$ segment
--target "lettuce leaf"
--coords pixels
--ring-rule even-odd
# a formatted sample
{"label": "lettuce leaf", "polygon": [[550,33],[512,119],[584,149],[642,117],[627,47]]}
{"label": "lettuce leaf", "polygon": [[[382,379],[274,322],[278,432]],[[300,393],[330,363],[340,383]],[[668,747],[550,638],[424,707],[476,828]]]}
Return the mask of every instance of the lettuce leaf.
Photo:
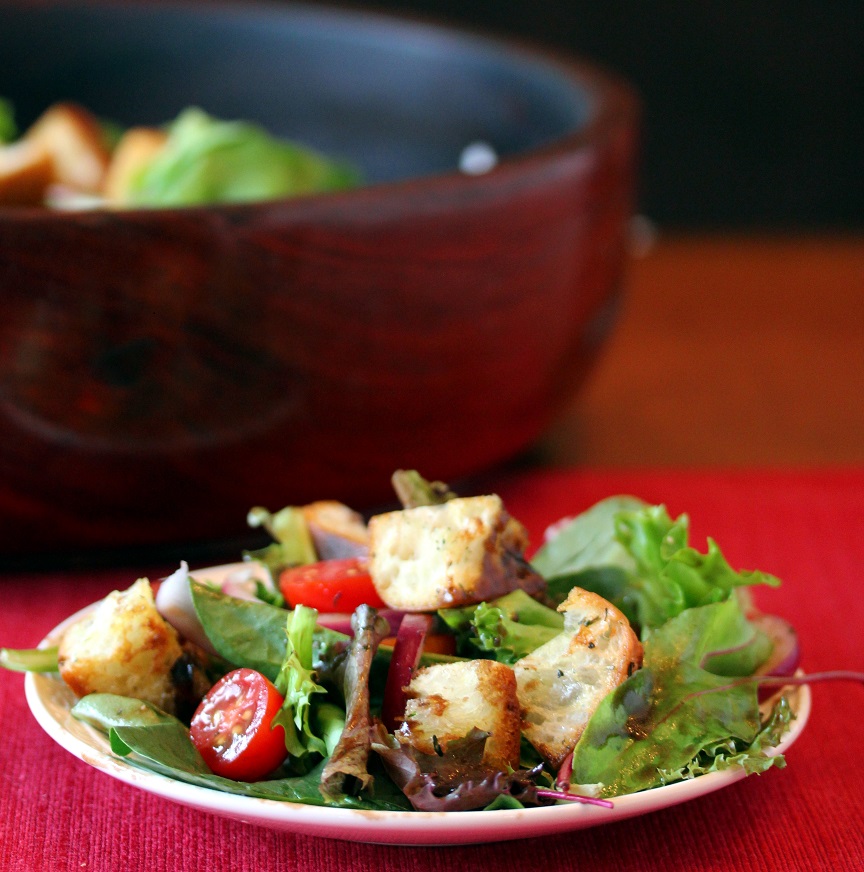
{"label": "lettuce leaf", "polygon": [[541,764],[530,770],[503,771],[484,763],[483,758],[488,733],[474,728],[463,738],[448,742],[446,753],[424,754],[408,744],[403,744],[378,722],[373,729],[373,747],[393,782],[400,788],[416,811],[464,811],[487,808],[494,803],[499,807],[514,808],[507,798],[518,798],[520,804],[543,804],[537,795],[537,781],[543,777]]}
{"label": "lettuce leaf", "polygon": [[317,610],[300,605],[293,612],[288,612],[286,653],[279,673],[274,683],[285,699],[282,707],[273,720],[272,725],[281,725],[285,731],[287,749],[290,757],[302,760],[311,754],[327,755],[327,747],[323,737],[314,730],[312,718],[314,696],[327,693],[326,689],[317,683],[313,665],[313,636],[316,626]]}
{"label": "lettuce leaf", "polygon": [[57,672],[59,668],[58,657],[58,647],[54,647],[31,649],[16,649],[0,648],[0,667],[13,671],[24,672]]}
{"label": "lettuce leaf", "polygon": [[511,665],[560,633],[564,625],[563,616],[554,610],[540,604],[522,590],[516,590],[491,602],[455,609],[439,610],[438,615],[457,636],[457,650],[465,657],[490,656],[503,663]]}
{"label": "lettuce leaf", "polygon": [[415,470],[397,470],[390,478],[395,491],[404,509],[408,509],[423,506],[440,505],[457,498],[457,494],[451,490],[446,483],[439,481],[428,481]]}
{"label": "lettuce leaf", "polygon": [[[605,698],[574,749],[572,782],[582,785],[599,785],[599,795],[608,797],[644,790],[734,762],[757,771],[774,765],[783,766],[782,757],[766,757],[760,735],[765,733],[758,706],[756,684],[716,674],[709,669],[713,652],[745,649],[754,632],[735,597],[724,601],[687,609],[646,635],[643,667]],[[769,738],[776,740],[776,729]]]}
{"label": "lettuce leaf", "polygon": [[275,138],[259,126],[245,121],[226,121],[213,118],[197,108],[190,108],[183,111],[169,127],[167,145],[130,182],[128,206],[177,206],[223,202],[250,202],[355,187],[360,181],[359,172],[345,163],[329,159],[313,150],[288,141]]}
{"label": "lettuce leaf", "polygon": [[259,561],[265,565],[273,578],[277,578],[280,572],[286,568],[316,562],[318,558],[309,529],[301,508],[288,506],[273,514],[263,507],[255,507],[249,511],[247,519],[248,525],[254,528],[263,527],[274,539],[273,543],[255,551],[243,553],[245,557]]}
{"label": "lettuce leaf", "polygon": [[648,506],[635,496],[619,495],[602,500],[569,521],[561,523],[558,533],[543,544],[531,560],[535,569],[548,580],[559,578],[567,578],[594,567],[621,567],[628,570],[632,569],[633,563],[625,548],[615,538],[615,517],[624,511],[638,511]]}
{"label": "lettuce leaf", "polygon": [[126,758],[130,765],[158,773],[183,782],[232,794],[282,801],[363,809],[406,810],[411,808],[406,798],[381,773],[375,796],[342,796],[325,800],[318,788],[324,766],[323,760],[303,775],[277,778],[252,783],[240,782],[214,775],[207,767],[190,740],[188,730],[179,720],[139,700],[107,694],[94,694],[83,698],[72,709],[73,716],[108,734],[113,752]]}
{"label": "lettuce leaf", "polygon": [[622,496],[604,500],[577,517],[539,550],[532,561],[533,566],[547,579],[549,596],[558,601],[563,600],[572,587],[577,586],[597,593],[615,604],[641,632],[642,636],[688,609],[726,600],[739,588],[759,584],[778,586],[780,581],[767,573],[732,570],[714,540],[708,539],[708,553],[702,554],[689,545],[689,518],[684,514],[673,520],[663,505],[650,506],[632,497]]}
{"label": "lettuce leaf", "polygon": [[[285,609],[265,603],[233,598],[198,582],[191,580],[190,587],[194,608],[207,637],[220,657],[230,664],[252,668],[274,681],[281,671],[287,648],[286,619],[289,613]],[[326,628],[315,627],[313,639],[314,666],[319,669],[322,660],[330,657],[332,651],[348,643],[348,636]]]}
{"label": "lettuce leaf", "polygon": [[17,137],[18,133],[13,104],[7,99],[0,97],[0,144],[12,142]]}
{"label": "lettuce leaf", "polygon": [[764,753],[777,746],[794,718],[790,705],[785,697],[781,697],[771,711],[767,720],[754,741],[749,746],[742,750],[736,742],[730,739],[705,748],[694,760],[677,770],[664,770],[660,774],[665,784],[693,778],[712,772],[721,771],[735,767],[743,768],[748,775],[761,773],[772,767],[785,768],[785,760],[782,756]]}

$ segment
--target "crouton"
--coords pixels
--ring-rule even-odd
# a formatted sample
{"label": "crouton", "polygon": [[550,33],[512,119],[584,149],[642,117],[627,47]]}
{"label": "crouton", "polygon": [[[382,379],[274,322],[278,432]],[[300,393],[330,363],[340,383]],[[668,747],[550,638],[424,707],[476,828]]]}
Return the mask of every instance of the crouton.
{"label": "crouton", "polygon": [[302,512],[320,560],[340,559],[367,555],[368,550],[368,530],[361,515],[342,503],[330,500],[324,500],[302,506]]}
{"label": "crouton", "polygon": [[0,147],[0,205],[37,206],[42,204],[47,187],[51,184],[54,178],[54,164],[50,155],[44,150],[33,144],[22,142]]}
{"label": "crouton", "polygon": [[50,155],[54,168],[54,183],[89,193],[99,193],[108,164],[110,155],[102,129],[97,119],[88,111],[72,103],[60,103],[49,108],[26,132],[22,141],[31,145]]}
{"label": "crouton", "polygon": [[137,174],[143,170],[163,148],[167,140],[167,134],[157,128],[130,128],[122,137],[113,152],[103,180],[102,192],[106,200],[115,205],[121,205],[128,202],[130,186]]}
{"label": "crouton", "polygon": [[177,633],[157,612],[150,584],[146,579],[140,579],[126,591],[110,593],[86,618],[68,628],[59,645],[59,672],[66,684],[79,696],[96,692],[113,693],[147,701],[170,713],[175,711],[174,687],[171,678],[171,669],[183,653]]}
{"label": "crouton", "polygon": [[514,664],[519,701],[524,713],[523,731],[527,739],[551,766],[558,768],[575,746],[588,721],[604,697],[642,665],[642,647],[625,616],[609,602],[593,593],[575,587],[558,610],[564,614],[564,630],[557,636]]}
{"label": "crouton", "polygon": [[482,762],[505,771],[507,767],[518,768],[521,738],[521,715],[513,670],[505,664],[488,660],[475,660],[434,665],[419,669],[407,689],[408,700],[404,722],[396,735],[424,754],[437,753],[436,744],[446,753],[448,743],[465,737],[475,728],[488,733]]}
{"label": "crouton", "polygon": [[422,506],[375,516],[369,522],[370,573],[380,597],[389,607],[406,611],[430,611],[479,603],[493,599],[520,587],[530,594],[542,591],[546,583],[523,558],[528,539],[524,527],[506,512],[499,496],[489,495],[454,499],[439,505]]}

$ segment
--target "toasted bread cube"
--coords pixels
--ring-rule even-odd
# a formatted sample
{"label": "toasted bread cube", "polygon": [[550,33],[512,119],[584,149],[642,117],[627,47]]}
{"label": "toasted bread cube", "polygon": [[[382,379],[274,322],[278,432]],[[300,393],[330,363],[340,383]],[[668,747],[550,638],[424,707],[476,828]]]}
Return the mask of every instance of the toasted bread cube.
{"label": "toasted bread cube", "polygon": [[101,126],[96,118],[88,111],[72,103],[61,103],[50,107],[26,132],[23,140],[51,155],[54,166],[54,182],[86,193],[99,193],[108,164],[110,155]]}
{"label": "toasted bread cube", "polygon": [[54,163],[49,153],[34,144],[25,142],[20,142],[0,147],[0,205],[37,206],[43,203],[45,192],[54,179]]}
{"label": "toasted bread cube", "polygon": [[463,738],[475,728],[489,733],[484,750],[483,762],[500,769],[517,768],[519,764],[522,720],[513,670],[505,664],[486,659],[433,665],[418,670],[407,690],[408,700],[404,722],[397,735],[424,754],[436,754],[436,742],[445,753],[449,742]]}
{"label": "toasted bread cube", "polygon": [[375,516],[369,521],[370,573],[379,595],[389,607],[406,611],[429,611],[489,601],[520,587],[530,594],[541,591],[546,583],[528,564],[522,556],[528,542],[524,526],[508,515],[498,495],[453,499],[439,505],[417,507]]}
{"label": "toasted bread cube", "polygon": [[115,205],[121,205],[128,202],[130,185],[137,174],[145,168],[164,147],[167,140],[167,134],[162,130],[141,127],[128,130],[122,137],[114,150],[103,181],[103,193],[106,200]]}
{"label": "toasted bread cube", "polygon": [[363,556],[368,553],[369,536],[367,527],[361,515],[339,501],[323,500],[303,506],[302,512],[320,560],[333,559],[340,559]]}
{"label": "toasted bread cube", "polygon": [[86,618],[68,628],[59,645],[59,672],[66,684],[79,696],[97,692],[117,694],[147,701],[170,713],[175,712],[175,695],[170,673],[171,669],[183,652],[176,632],[161,616],[156,609],[151,587],[147,579],[140,579],[126,591],[110,593]]}
{"label": "toasted bread cube", "polygon": [[520,705],[523,709],[525,721],[523,731],[527,739],[548,763],[557,769],[574,748],[588,721],[604,697],[642,665],[642,646],[625,616],[609,602],[593,593],[575,587],[558,610],[564,614],[565,626],[563,632],[514,664]]}

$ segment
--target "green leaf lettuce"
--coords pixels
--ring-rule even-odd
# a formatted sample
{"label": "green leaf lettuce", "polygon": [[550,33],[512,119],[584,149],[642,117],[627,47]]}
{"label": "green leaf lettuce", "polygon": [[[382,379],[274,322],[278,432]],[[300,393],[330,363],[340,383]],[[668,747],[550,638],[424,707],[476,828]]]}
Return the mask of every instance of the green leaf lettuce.
{"label": "green leaf lettuce", "polygon": [[575,519],[539,550],[532,561],[533,567],[547,578],[549,596],[562,601],[572,587],[577,586],[597,593],[617,606],[643,635],[688,609],[727,600],[736,589],[758,584],[779,585],[777,578],[762,572],[737,572],[730,567],[714,541],[709,538],[707,553],[703,554],[689,545],[689,518],[684,514],[673,520],[663,505],[651,506],[631,497],[613,497],[596,505]]}
{"label": "green leaf lettuce", "polygon": [[169,127],[167,144],[131,181],[128,197],[130,206],[177,206],[224,202],[249,202],[350,188],[359,183],[359,175],[352,167],[292,142],[275,138],[262,128],[246,121],[226,121],[213,118],[197,108],[190,108],[183,111]]}
{"label": "green leaf lettuce", "polygon": [[782,764],[782,758],[765,756],[758,738],[764,729],[760,719],[756,684],[715,674],[707,668],[715,651],[745,650],[754,633],[734,597],[723,601],[689,609],[648,633],[644,643],[644,666],[604,699],[577,744],[573,756],[573,782],[582,785],[599,785],[600,796],[614,796],[655,787],[711,767],[719,755],[739,763],[746,758],[751,770]]}

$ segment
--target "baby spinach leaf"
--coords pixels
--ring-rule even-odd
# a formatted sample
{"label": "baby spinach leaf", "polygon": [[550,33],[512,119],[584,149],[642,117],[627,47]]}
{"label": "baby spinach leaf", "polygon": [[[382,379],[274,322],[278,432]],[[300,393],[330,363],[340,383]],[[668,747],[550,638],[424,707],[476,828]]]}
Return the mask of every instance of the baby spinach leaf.
{"label": "baby spinach leaf", "polygon": [[192,785],[234,794],[283,801],[364,809],[404,810],[411,807],[406,798],[382,776],[376,783],[376,795],[372,797],[342,797],[327,802],[318,789],[324,761],[302,776],[280,778],[250,783],[239,782],[217,776],[211,773],[192,744],[187,729],[181,722],[151,705],[134,699],[107,694],[94,694],[80,700],[71,711],[74,716],[107,733],[113,752],[125,757],[130,764]]}
{"label": "baby spinach leaf", "polygon": [[141,725],[115,725],[109,729],[109,739],[113,753],[124,757],[134,753],[140,760],[146,760],[151,768],[173,777],[178,772],[195,775],[207,782],[213,776],[199,753],[190,740],[188,731],[184,725],[176,720],[172,719],[164,722]]}
{"label": "baby spinach leaf", "polygon": [[[274,681],[279,675],[287,648],[286,620],[290,613],[284,609],[266,603],[236,599],[192,580],[190,586],[195,610],[207,636],[220,656],[231,663],[255,669]],[[349,637],[325,628],[315,627],[314,644],[317,658],[323,657],[330,646],[347,642]]]}
{"label": "baby spinach leaf", "polygon": [[285,626],[287,611],[268,604],[229,597],[205,585],[190,579],[193,604],[206,635],[220,656],[230,662],[257,670],[273,681],[278,674],[284,657],[287,640]]}
{"label": "baby spinach leaf", "polygon": [[632,559],[615,537],[615,517],[623,511],[636,511],[647,506],[641,499],[625,495],[619,495],[602,500],[563,525],[557,535],[545,542],[537,551],[531,561],[534,568],[547,579],[570,575],[595,566],[621,565],[628,569],[632,567]]}
{"label": "baby spinach leaf", "polygon": [[147,726],[168,723],[176,719],[149,702],[109,693],[93,693],[81,698],[70,711],[73,717],[105,732],[116,726]]}
{"label": "baby spinach leaf", "polygon": [[58,648],[56,647],[29,649],[18,649],[0,648],[0,667],[13,671],[26,672],[58,672]]}

